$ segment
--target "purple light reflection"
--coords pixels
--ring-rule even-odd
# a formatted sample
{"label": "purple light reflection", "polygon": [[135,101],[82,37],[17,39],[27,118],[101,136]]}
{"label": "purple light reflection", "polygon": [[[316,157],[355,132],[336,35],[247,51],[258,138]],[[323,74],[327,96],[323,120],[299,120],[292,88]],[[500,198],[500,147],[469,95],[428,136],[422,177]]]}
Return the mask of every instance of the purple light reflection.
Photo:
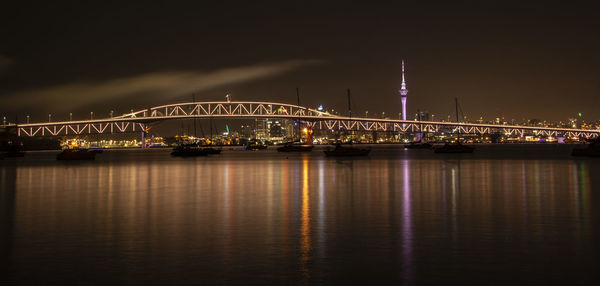
{"label": "purple light reflection", "polygon": [[402,248],[403,264],[403,280],[411,283],[413,279],[412,266],[412,260],[413,250],[412,239],[413,235],[412,230],[411,202],[410,185],[410,168],[408,160],[402,160],[402,179],[403,177],[402,186],[403,201],[402,222],[402,232],[403,244]]}

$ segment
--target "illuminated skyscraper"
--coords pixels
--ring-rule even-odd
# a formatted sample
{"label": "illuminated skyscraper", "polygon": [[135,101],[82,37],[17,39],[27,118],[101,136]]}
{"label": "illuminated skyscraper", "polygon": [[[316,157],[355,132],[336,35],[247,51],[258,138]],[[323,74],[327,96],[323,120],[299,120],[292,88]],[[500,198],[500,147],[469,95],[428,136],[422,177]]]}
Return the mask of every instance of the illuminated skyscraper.
{"label": "illuminated skyscraper", "polygon": [[406,120],[406,106],[408,90],[406,88],[405,75],[405,71],[404,60],[402,60],[402,79],[401,88],[399,92],[401,96],[402,110],[402,120]]}

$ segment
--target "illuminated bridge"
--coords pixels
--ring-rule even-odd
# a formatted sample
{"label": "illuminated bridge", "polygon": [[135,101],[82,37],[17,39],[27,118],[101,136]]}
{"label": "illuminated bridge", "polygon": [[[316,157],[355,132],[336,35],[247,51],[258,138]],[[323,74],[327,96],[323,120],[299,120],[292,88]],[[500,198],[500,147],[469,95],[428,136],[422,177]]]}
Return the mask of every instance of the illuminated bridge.
{"label": "illuminated bridge", "polygon": [[340,116],[309,108],[291,104],[268,102],[195,102],[172,104],[154,107],[114,117],[99,119],[10,125],[6,127],[16,128],[18,136],[58,136],[139,132],[144,132],[152,125],[166,120],[183,119],[205,119],[209,118],[254,119],[285,119],[302,121],[306,127],[317,130],[335,130],[376,131],[422,133],[456,132],[458,127],[463,134],[490,134],[497,133],[509,135],[537,135],[557,137],[574,137],[595,138],[600,135],[600,130],[510,125],[502,125],[450,122],[400,120],[373,118]]}

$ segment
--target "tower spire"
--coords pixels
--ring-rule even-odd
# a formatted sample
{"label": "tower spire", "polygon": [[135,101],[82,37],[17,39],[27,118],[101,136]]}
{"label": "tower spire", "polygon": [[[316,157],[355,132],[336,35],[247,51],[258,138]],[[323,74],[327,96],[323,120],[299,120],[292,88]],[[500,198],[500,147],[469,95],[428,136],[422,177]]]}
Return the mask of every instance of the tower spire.
{"label": "tower spire", "polygon": [[402,59],[402,79],[401,88],[399,92],[401,96],[402,110],[402,120],[406,120],[406,107],[408,90],[406,89],[405,72],[405,66],[404,59]]}

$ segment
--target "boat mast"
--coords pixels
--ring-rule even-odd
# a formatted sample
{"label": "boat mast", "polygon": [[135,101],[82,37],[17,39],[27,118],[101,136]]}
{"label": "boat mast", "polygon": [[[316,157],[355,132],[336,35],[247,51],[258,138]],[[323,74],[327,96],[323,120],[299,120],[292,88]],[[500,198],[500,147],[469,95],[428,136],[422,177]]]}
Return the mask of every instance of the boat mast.
{"label": "boat mast", "polygon": [[[352,117],[351,102],[351,93],[349,88],[348,87],[347,92],[348,105],[349,115],[349,119],[353,118]],[[351,133],[350,144],[352,144],[353,134],[354,134],[352,130]],[[350,121],[349,124],[351,124]]]}
{"label": "boat mast", "polygon": [[455,110],[456,114],[457,130],[458,130],[457,137],[457,143],[461,144],[460,143],[460,125],[458,125],[459,121],[458,112],[458,100],[455,96]]}
{"label": "boat mast", "polygon": [[352,116],[351,103],[350,93],[350,89],[347,89],[348,106],[349,114],[349,118],[353,117]]}
{"label": "boat mast", "polygon": [[212,121],[212,116],[209,117],[210,133],[210,145],[213,145],[213,130],[212,126],[213,128]]}
{"label": "boat mast", "polygon": [[[297,132],[297,139],[300,143],[301,139],[300,130],[300,125],[298,121],[299,120],[296,120]],[[297,100],[297,106],[300,107],[300,102],[299,89],[297,86],[296,90]],[[296,141],[296,139],[292,140],[295,141]]]}
{"label": "boat mast", "polygon": [[[197,140],[197,132],[196,123],[197,119],[195,116],[193,120],[194,124],[194,136],[196,139]],[[195,100],[195,93],[192,93],[193,101],[194,105],[196,101]],[[195,142],[197,143],[199,142]]]}

